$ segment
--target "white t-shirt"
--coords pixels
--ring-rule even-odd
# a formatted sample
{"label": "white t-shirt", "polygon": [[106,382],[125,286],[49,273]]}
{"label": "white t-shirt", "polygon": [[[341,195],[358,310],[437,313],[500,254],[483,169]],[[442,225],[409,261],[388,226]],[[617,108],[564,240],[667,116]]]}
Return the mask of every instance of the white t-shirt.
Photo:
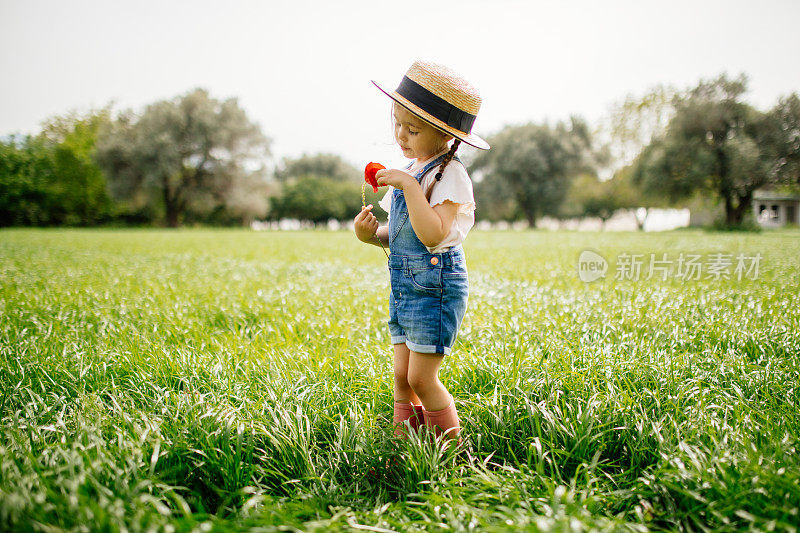
{"label": "white t-shirt", "polygon": [[[447,237],[435,247],[426,247],[430,253],[442,253],[463,242],[467,234],[474,224],[474,217],[475,205],[472,182],[464,166],[456,160],[452,160],[445,168],[441,179],[437,184],[435,177],[439,166],[433,168],[423,177],[421,185],[423,192],[427,192],[433,185],[430,195],[430,203],[432,207],[448,200],[458,205],[458,210]],[[389,189],[378,204],[389,214],[391,206],[392,195],[394,188],[389,185]],[[414,176],[427,162],[420,165],[415,162],[411,168],[404,171]],[[442,155],[438,153],[434,158]]]}

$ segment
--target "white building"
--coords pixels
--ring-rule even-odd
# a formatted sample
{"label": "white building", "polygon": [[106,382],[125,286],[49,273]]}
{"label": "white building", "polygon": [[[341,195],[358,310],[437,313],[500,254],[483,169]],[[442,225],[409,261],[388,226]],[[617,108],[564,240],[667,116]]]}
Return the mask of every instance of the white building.
{"label": "white building", "polygon": [[754,190],[752,205],[754,215],[758,224],[765,228],[770,227],[780,227],[790,223],[795,224],[800,224],[800,195],[794,194],[795,195],[763,189]]}

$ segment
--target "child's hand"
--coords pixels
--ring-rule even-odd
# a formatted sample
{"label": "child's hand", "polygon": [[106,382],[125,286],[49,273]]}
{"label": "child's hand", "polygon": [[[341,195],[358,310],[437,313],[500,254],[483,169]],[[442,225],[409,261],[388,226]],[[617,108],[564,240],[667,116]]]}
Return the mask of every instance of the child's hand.
{"label": "child's hand", "polygon": [[379,226],[378,220],[371,211],[373,205],[363,206],[361,211],[354,219],[354,227],[355,233],[358,239],[363,242],[367,242],[371,241],[376,233]]}
{"label": "child's hand", "polygon": [[400,170],[394,169],[383,169],[377,171],[376,176],[377,182],[379,186],[384,185],[390,185],[397,189],[403,189],[408,185],[412,183],[416,184],[418,182],[412,176]]}

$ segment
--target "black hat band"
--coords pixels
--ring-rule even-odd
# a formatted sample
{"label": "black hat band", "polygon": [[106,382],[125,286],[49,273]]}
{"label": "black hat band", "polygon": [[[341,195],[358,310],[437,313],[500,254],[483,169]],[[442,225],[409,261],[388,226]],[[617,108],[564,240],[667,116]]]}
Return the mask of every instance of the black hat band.
{"label": "black hat band", "polygon": [[395,92],[431,115],[449,126],[466,133],[470,133],[475,120],[476,116],[466,112],[448,102],[406,76],[405,75]]}

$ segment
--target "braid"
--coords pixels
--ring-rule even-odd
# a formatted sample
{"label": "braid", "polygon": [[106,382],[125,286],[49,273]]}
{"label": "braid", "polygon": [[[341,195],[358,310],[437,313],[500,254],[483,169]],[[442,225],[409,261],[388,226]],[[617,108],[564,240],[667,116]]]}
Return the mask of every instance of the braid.
{"label": "braid", "polygon": [[453,158],[461,142],[457,137],[453,142],[453,143],[450,149],[445,156],[441,164],[435,177],[436,181],[441,181],[444,169]]}

